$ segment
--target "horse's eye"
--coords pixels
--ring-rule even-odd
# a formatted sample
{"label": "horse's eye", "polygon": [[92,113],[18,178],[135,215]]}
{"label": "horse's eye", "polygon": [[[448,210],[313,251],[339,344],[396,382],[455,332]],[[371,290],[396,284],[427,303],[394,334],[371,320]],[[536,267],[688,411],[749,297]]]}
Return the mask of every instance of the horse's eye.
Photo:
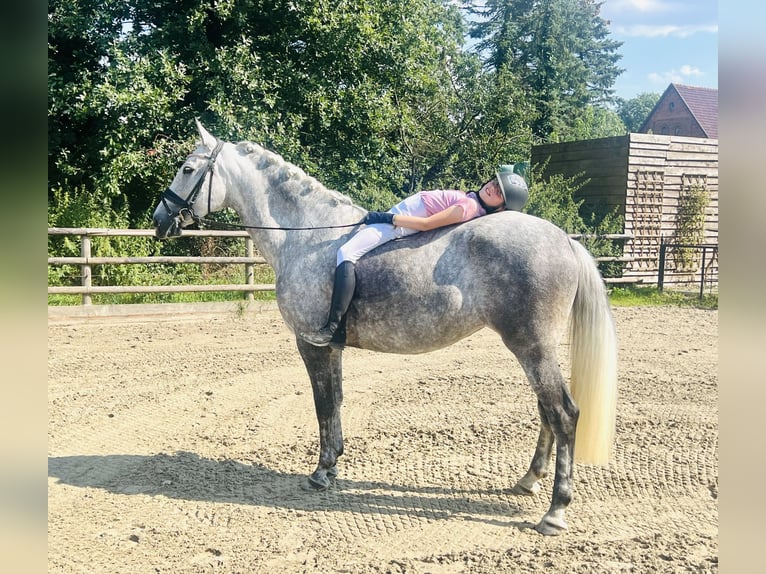
{"label": "horse's eye", "polygon": [[192,173],[194,171],[192,167],[188,166],[184,166],[183,169],[183,173],[187,175]]}

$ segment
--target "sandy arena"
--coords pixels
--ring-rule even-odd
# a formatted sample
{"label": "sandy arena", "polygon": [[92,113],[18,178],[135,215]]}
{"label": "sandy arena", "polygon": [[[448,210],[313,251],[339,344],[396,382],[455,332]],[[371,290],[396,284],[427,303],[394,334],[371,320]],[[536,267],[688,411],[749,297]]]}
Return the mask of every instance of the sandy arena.
{"label": "sandy arena", "polygon": [[[518,364],[493,332],[484,330],[445,350],[417,356],[387,355],[348,348],[344,355],[344,429],[346,453],[339,461],[340,474],[332,490],[307,494],[299,485],[317,463],[318,437],[310,384],[291,335],[272,304],[251,312],[130,317],[51,318],[48,329],[48,573],[485,573],[718,572],[718,312],[675,308],[615,308],[620,350],[617,442],[610,467],[576,466],[574,499],[567,513],[569,530],[561,537],[545,538],[530,528],[548,508],[553,479],[545,479],[539,496],[517,497],[508,491],[528,468],[539,430],[536,401]],[[561,346],[561,363],[568,377],[566,346]]]}

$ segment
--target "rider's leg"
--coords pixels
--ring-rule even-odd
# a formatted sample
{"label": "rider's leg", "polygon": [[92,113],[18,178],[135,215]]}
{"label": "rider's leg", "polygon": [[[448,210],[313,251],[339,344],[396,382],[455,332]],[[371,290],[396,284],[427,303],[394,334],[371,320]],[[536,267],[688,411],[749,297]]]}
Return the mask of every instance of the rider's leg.
{"label": "rider's leg", "polygon": [[338,250],[330,309],[327,322],[317,333],[301,333],[300,337],[315,346],[325,346],[329,344],[352,300],[355,286],[355,264],[358,259],[376,247],[395,238],[396,234],[392,225],[384,224],[377,224],[364,227]]}
{"label": "rider's leg", "polygon": [[355,277],[355,264],[363,256],[377,247],[390,241],[411,234],[418,232],[414,230],[398,227],[388,224],[374,224],[365,227],[360,230],[338,250],[330,310],[327,323],[317,333],[301,333],[300,337],[311,344],[317,346],[325,346],[329,344],[349,306],[352,299],[356,282]]}
{"label": "rider's leg", "polygon": [[343,261],[335,270],[332,299],[328,320],[325,326],[315,333],[302,333],[301,338],[314,346],[327,346],[331,340],[350,304],[354,291],[356,282],[355,277],[355,264],[350,261]]}

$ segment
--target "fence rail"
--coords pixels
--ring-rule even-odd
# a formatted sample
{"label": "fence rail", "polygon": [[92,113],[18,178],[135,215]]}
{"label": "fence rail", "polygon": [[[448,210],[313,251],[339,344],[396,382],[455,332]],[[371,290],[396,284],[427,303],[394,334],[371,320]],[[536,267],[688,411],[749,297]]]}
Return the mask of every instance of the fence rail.
{"label": "fence rail", "polygon": [[[231,230],[182,230],[181,237],[239,237],[244,239],[246,256],[156,256],[134,257],[95,257],[91,255],[92,250],[91,237],[100,237],[139,236],[154,237],[154,230],[146,229],[72,228],[50,227],[48,231],[48,236],[80,236],[80,256],[60,257],[48,256],[48,265],[57,266],[70,265],[79,266],[81,270],[81,284],[77,286],[48,286],[48,294],[82,295],[82,305],[91,305],[93,294],[215,292],[243,292],[248,300],[254,300],[253,292],[274,291],[275,284],[254,284],[254,265],[268,265],[264,257],[254,256],[254,245],[247,231]],[[92,284],[92,265],[123,265],[136,265],[159,264],[232,264],[245,266],[245,282],[236,284],[196,285],[180,285],[138,286],[134,285],[114,286],[98,286]],[[597,257],[596,262],[625,262],[634,260],[630,257]],[[606,234],[598,237],[605,239],[616,240],[629,239],[633,236],[623,234]],[[619,278],[606,278],[605,283],[624,283],[632,281]],[[596,236],[577,234],[569,234],[572,239],[592,238]]]}
{"label": "fence rail", "polygon": [[[242,257],[222,256],[160,256],[138,257],[92,257],[91,252],[91,237],[141,236],[154,237],[154,230],[146,229],[71,228],[48,227],[48,236],[79,236],[81,240],[80,257],[48,257],[48,265],[75,265],[81,268],[81,284],[77,286],[48,286],[48,294],[82,295],[82,305],[91,305],[93,294],[213,292],[244,292],[248,300],[254,300],[253,292],[272,291],[276,288],[274,284],[254,284],[254,265],[267,265],[265,258],[254,255],[254,246],[252,240],[246,231],[232,230],[182,230],[181,237],[240,237],[244,239],[246,256]],[[92,265],[118,265],[120,264],[241,264],[245,266],[245,282],[240,284],[135,286],[131,285],[117,286],[92,286]]]}

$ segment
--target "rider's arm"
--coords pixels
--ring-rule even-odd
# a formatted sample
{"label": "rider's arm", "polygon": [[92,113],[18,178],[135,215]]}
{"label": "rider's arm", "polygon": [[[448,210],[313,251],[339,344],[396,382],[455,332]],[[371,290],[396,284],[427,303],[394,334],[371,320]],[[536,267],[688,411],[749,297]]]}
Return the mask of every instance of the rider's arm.
{"label": "rider's arm", "polygon": [[463,208],[459,205],[455,205],[427,217],[423,217],[395,214],[393,222],[395,226],[408,228],[420,231],[426,231],[453,224],[460,223],[463,219]]}

